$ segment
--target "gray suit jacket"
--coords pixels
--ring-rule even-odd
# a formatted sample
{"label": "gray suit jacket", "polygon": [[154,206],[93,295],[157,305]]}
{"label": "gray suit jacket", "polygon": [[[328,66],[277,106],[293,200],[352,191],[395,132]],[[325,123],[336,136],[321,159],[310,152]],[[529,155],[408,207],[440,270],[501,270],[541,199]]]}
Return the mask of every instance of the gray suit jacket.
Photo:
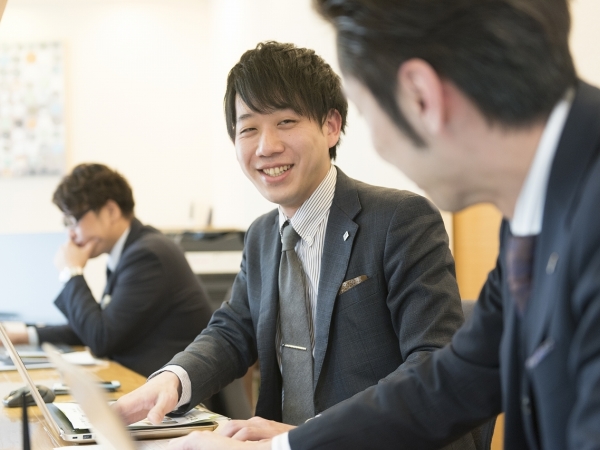
{"label": "gray suit jacket", "polygon": [[[336,188],[326,229],[317,302],[314,360],[314,410],[319,413],[390,376],[418,363],[428,353],[445,345],[464,320],[454,274],[454,262],[448,247],[448,240],[440,214],[426,199],[413,193],[371,186],[349,178],[338,169]],[[282,383],[275,350],[275,341],[278,306],[278,273],[281,249],[277,209],[257,219],[247,231],[241,270],[234,283],[231,299],[214,314],[209,326],[184,352],[177,355],[171,362],[186,368],[192,383],[192,406],[237,377],[242,377],[258,357],[261,375],[261,387],[255,414],[281,422]],[[365,274],[369,279],[339,295],[342,282]],[[346,241],[343,237],[347,231],[350,235]]]}
{"label": "gray suit jacket", "polygon": [[556,152],[548,182],[542,228],[535,247],[532,292],[522,319],[518,316],[506,282],[506,240],[509,230],[506,222],[502,226],[500,254],[497,266],[490,274],[470,319],[455,335],[450,346],[435,352],[420,365],[388,382],[367,390],[340,408],[335,408],[289,433],[292,449],[396,448],[401,441],[408,450],[434,448],[503,410],[505,414],[505,449],[588,450],[600,448],[600,90],[580,82]]}

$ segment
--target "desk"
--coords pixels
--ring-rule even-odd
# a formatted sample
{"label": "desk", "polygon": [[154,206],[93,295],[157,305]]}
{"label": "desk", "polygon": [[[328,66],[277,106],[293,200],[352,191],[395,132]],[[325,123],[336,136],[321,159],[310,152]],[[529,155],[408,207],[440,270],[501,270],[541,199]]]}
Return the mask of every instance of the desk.
{"label": "desk", "polygon": [[[146,379],[140,375],[126,368],[115,362],[111,361],[103,365],[85,367],[87,370],[104,380],[120,380],[121,388],[113,393],[109,393],[109,397],[115,399],[126,393],[130,392],[144,383]],[[0,450],[22,450],[22,440],[21,408],[6,408],[0,405]],[[36,405],[28,409],[29,414],[31,442],[31,448],[38,450],[46,450],[69,445],[63,441],[58,442],[45,426],[45,420]],[[0,371],[0,398],[4,397],[12,390],[25,385],[17,371]],[[51,387],[55,382],[60,381],[60,377],[56,369],[35,369],[28,372],[36,384],[41,384]],[[146,450],[166,448],[168,440],[144,441],[138,447]],[[58,401],[70,401],[71,397],[66,395],[57,396]],[[86,446],[81,444],[80,449],[85,450]]]}

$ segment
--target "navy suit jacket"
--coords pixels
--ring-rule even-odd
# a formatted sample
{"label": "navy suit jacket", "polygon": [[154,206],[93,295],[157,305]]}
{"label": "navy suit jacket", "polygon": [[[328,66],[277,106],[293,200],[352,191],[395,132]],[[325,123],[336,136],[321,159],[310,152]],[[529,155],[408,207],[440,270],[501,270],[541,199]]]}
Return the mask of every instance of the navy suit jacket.
{"label": "navy suit jacket", "polygon": [[[418,363],[430,352],[445,345],[463,321],[460,300],[454,275],[454,262],[448,247],[448,240],[440,214],[426,199],[413,193],[371,186],[349,178],[338,169],[337,182],[326,230],[317,302],[314,360],[314,410],[319,413],[379,382]],[[282,381],[275,350],[276,328],[278,313],[278,274],[281,250],[278,213],[275,209],[256,220],[247,231],[241,270],[234,283],[231,300],[215,313],[209,326],[185,352],[176,356],[171,362],[186,368],[192,383],[192,405],[215,392],[235,378],[244,375],[250,365],[259,360],[261,383],[256,415],[281,422]],[[339,293],[342,282],[365,274],[368,279],[345,292]],[[472,441],[469,435],[463,448],[470,448]]]}
{"label": "navy suit jacket", "polygon": [[506,223],[502,225],[500,254],[496,268],[490,273],[470,320],[457,332],[450,345],[434,353],[418,366],[353,398],[342,407],[334,408],[290,433],[290,442],[293,449],[350,448],[397,448],[400,442],[408,449],[434,448],[500,412],[505,411],[505,449],[583,450],[600,449],[600,90],[580,82],[559,143],[549,178],[541,233],[538,239],[534,256],[534,275],[532,292],[522,319],[518,317],[505,280],[505,243],[509,231]]}
{"label": "navy suit jacket", "polygon": [[55,302],[68,321],[68,325],[60,326],[37,327],[40,342],[66,343],[73,345],[87,345],[98,357],[108,357],[141,374],[147,376],[163,366],[173,355],[182,350],[204,329],[210,319],[212,310],[205,291],[189,266],[182,251],[174,242],[152,227],[146,226],[134,218],[117,267],[108,279],[104,293],[111,296],[111,301],[104,309],[96,302],[83,276],[72,277],[65,285]]}

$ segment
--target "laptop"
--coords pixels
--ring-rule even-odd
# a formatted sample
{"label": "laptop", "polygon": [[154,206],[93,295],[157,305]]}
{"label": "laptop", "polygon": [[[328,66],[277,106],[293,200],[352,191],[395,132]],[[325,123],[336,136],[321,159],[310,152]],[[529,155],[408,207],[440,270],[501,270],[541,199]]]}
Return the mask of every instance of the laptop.
{"label": "laptop", "polygon": [[[50,430],[58,439],[72,443],[91,443],[96,441],[104,447],[122,450],[136,449],[132,439],[155,439],[181,436],[197,430],[212,431],[218,426],[215,420],[225,417],[201,408],[193,409],[183,417],[171,418],[166,417],[163,423],[156,426],[145,420],[126,426],[116,412],[110,407],[105,394],[92,374],[65,360],[61,353],[52,344],[44,343],[42,347],[71,390],[71,394],[77,402],[53,403],[45,404],[22,361],[15,349],[1,323],[0,324],[0,338],[23,380],[29,388],[35,402],[42,413]],[[80,408],[81,412],[71,416],[70,421],[62,410],[73,411]],[[81,419],[87,428],[76,424],[80,421],[75,419]]]}

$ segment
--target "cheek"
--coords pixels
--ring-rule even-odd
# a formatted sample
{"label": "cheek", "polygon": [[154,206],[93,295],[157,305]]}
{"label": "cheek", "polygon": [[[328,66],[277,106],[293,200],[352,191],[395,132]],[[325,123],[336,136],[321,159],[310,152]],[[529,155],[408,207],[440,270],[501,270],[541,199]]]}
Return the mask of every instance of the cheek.
{"label": "cheek", "polygon": [[242,145],[236,145],[236,158],[240,166],[245,173],[247,173],[247,168],[250,162],[251,156],[249,156],[247,150],[246,152]]}

